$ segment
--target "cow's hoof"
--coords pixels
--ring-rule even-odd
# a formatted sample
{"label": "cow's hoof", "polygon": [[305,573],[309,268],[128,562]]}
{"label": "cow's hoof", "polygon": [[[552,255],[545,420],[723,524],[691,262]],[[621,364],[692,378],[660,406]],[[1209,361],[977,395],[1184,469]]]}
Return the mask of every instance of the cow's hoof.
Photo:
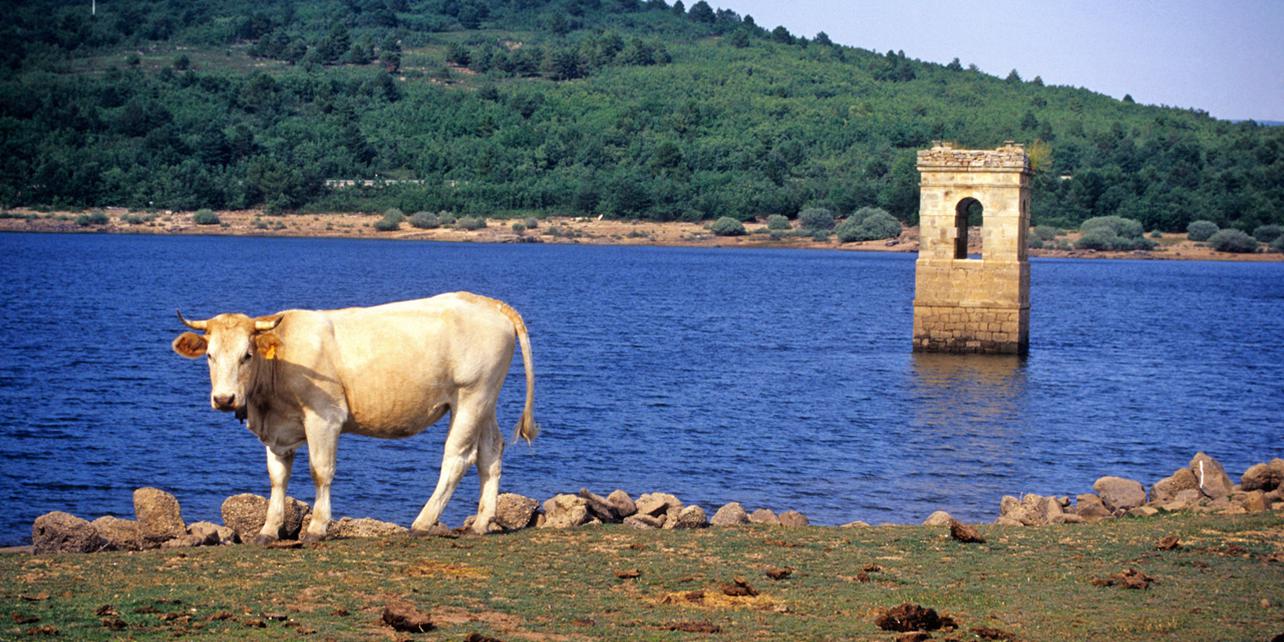
{"label": "cow's hoof", "polygon": [[412,538],[439,537],[450,538],[456,538],[460,535],[439,523],[427,529],[419,529],[411,528],[410,534]]}
{"label": "cow's hoof", "polygon": [[305,531],[299,534],[299,541],[305,544],[313,544],[326,540],[326,535],[316,535],[307,531]]}
{"label": "cow's hoof", "polygon": [[277,542],[278,538],[274,536],[262,534],[258,534],[253,540],[253,543],[260,546],[269,546]]}

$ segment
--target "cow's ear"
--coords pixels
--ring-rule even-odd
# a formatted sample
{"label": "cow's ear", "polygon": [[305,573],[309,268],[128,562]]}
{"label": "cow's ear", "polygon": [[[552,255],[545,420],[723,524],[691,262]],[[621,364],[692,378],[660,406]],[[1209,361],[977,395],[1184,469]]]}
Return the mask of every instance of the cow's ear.
{"label": "cow's ear", "polygon": [[174,339],[172,343],[172,348],[177,354],[190,359],[198,358],[206,353],[207,343],[205,337],[191,332],[185,332]]}
{"label": "cow's ear", "polygon": [[262,333],[254,336],[254,340],[257,352],[266,359],[273,360],[279,356],[280,350],[282,343],[277,335],[269,333]]}

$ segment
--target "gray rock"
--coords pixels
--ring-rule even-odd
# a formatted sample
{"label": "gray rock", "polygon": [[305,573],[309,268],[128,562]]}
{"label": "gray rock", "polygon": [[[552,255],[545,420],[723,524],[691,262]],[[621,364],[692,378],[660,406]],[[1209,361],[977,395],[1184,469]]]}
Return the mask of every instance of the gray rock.
{"label": "gray rock", "polygon": [[993,524],[1003,526],[1026,526],[1023,522],[1013,517],[1006,515],[1000,515]]}
{"label": "gray rock", "polygon": [[955,519],[948,513],[944,511],[938,510],[930,514],[922,523],[923,526],[949,526]]}
{"label": "gray rock", "polygon": [[1150,493],[1150,502],[1155,503],[1161,503],[1171,501],[1181,490],[1192,489],[1198,489],[1198,481],[1194,474],[1187,468],[1183,468],[1176,471],[1171,475],[1156,482],[1153,486]]}
{"label": "gray rock", "polygon": [[[476,515],[471,515],[466,517],[458,530],[474,532],[473,527],[476,521]],[[493,518],[487,528],[487,534],[504,532],[504,528],[496,523]]]}
{"label": "gray rock", "polygon": [[213,546],[237,543],[239,539],[233,529],[206,521],[202,521],[188,525],[187,530],[188,535],[196,538],[201,542],[197,545]]}
{"label": "gray rock", "polygon": [[855,520],[844,524],[839,527],[841,528],[868,528],[871,526],[866,522],[858,520]]}
{"label": "gray rock", "polygon": [[1082,523],[1086,521],[1084,518],[1077,514],[1073,513],[1062,512],[1050,518],[1048,523],[1055,524],[1073,524]]}
{"label": "gray rock", "polygon": [[1100,497],[1094,494],[1079,494],[1076,499],[1076,505],[1074,513],[1084,521],[1089,522],[1095,522],[1110,518],[1113,513],[1105,506]]}
{"label": "gray rock", "polygon": [[66,552],[91,553],[108,549],[111,545],[88,521],[64,512],[58,511],[44,514],[35,520],[32,527],[32,540],[34,553],[39,554],[61,553]]}
{"label": "gray rock", "polygon": [[155,544],[149,544],[142,536],[136,521],[109,516],[103,516],[94,520],[91,524],[101,537],[108,542],[109,548],[113,550],[136,551],[153,546]]}
{"label": "gray rock", "polygon": [[1198,488],[1208,497],[1215,500],[1226,497],[1233,491],[1233,483],[1220,463],[1204,452],[1199,452],[1193,457],[1188,466],[1189,470],[1194,474],[1199,483]]}
{"label": "gray rock", "polygon": [[341,538],[381,538],[399,536],[408,533],[408,529],[397,524],[368,518],[357,518],[343,517],[331,526],[330,535]]}
{"label": "gray rock", "polygon": [[1008,516],[1020,509],[1021,505],[1020,500],[1012,496],[1006,495],[1001,497],[1000,504],[1000,516]]}
{"label": "gray rock", "polygon": [[755,524],[771,525],[776,526],[780,525],[780,521],[776,514],[769,509],[764,508],[760,508],[749,514],[748,518],[750,523]]}
{"label": "gray rock", "polygon": [[[253,541],[259,534],[265,522],[268,504],[268,498],[246,493],[228,497],[221,506],[221,514],[223,523],[233,529],[240,539],[247,542]],[[304,524],[304,519],[310,516],[311,510],[308,505],[291,497],[286,497],[282,526],[277,535],[282,539],[296,539]]]}
{"label": "gray rock", "polygon": [[1056,520],[1065,514],[1060,498],[1051,497],[1044,497],[1039,505],[1040,514],[1046,523],[1060,523]]}
{"label": "gray rock", "polygon": [[543,505],[545,520],[541,527],[548,528],[570,528],[582,525],[590,520],[590,515],[587,507],[587,503],[582,497],[566,494],[559,494],[545,501]]}
{"label": "gray rock", "polygon": [[497,507],[493,522],[506,530],[518,530],[532,526],[536,520],[536,515],[540,503],[535,499],[512,493],[503,493],[498,496]]}
{"label": "gray rock", "polygon": [[608,502],[607,498],[600,496],[583,487],[579,492],[578,495],[585,500],[587,509],[596,518],[605,523],[617,523],[622,520],[622,516],[618,515],[612,505]]}
{"label": "gray rock", "polygon": [[636,504],[627,492],[621,489],[617,489],[608,495],[606,499],[618,516],[622,519],[634,514],[637,512]]}
{"label": "gray rock", "polygon": [[1159,509],[1153,506],[1147,505],[1142,505],[1129,508],[1126,512],[1127,515],[1137,517],[1148,517],[1156,515],[1159,513]]}
{"label": "gray rock", "polygon": [[1284,460],[1276,458],[1269,462],[1252,465],[1241,477],[1241,489],[1245,491],[1259,490],[1270,492],[1284,485]]}
{"label": "gray rock", "polygon": [[1107,476],[1098,479],[1092,487],[1097,493],[1106,507],[1113,512],[1122,512],[1144,504],[1146,500],[1145,488],[1135,480],[1112,476]]}
{"label": "gray rock", "polygon": [[794,510],[790,510],[780,514],[778,518],[782,526],[789,527],[805,527],[809,525],[809,521],[806,516],[799,512]]}
{"label": "gray rock", "polygon": [[739,502],[730,502],[718,509],[710,521],[712,525],[721,527],[745,525],[749,523],[748,515]]}
{"label": "gray rock", "polygon": [[171,494],[162,490],[148,487],[136,489],[133,493],[133,504],[139,531],[143,538],[155,542],[159,542],[186,535],[186,528],[181,516],[181,511],[178,500]]}
{"label": "gray rock", "polygon": [[645,493],[639,497],[635,504],[637,513],[646,515],[657,516],[669,513],[672,510],[680,511],[683,505],[681,501],[675,496],[667,493]]}
{"label": "gray rock", "polygon": [[641,529],[658,529],[664,527],[664,519],[659,517],[648,515],[641,513],[637,513],[624,519],[624,525]]}
{"label": "gray rock", "polygon": [[699,505],[687,505],[678,514],[674,522],[673,528],[678,529],[691,529],[706,528],[709,524],[705,511]]}

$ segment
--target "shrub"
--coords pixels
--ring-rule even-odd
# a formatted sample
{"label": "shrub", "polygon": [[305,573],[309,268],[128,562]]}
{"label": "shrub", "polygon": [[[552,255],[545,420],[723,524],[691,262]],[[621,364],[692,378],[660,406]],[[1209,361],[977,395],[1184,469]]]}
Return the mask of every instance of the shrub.
{"label": "shrub", "polygon": [[441,226],[453,226],[457,221],[457,217],[452,213],[442,210],[437,213],[437,217]]}
{"label": "shrub", "polygon": [[723,216],[715,221],[710,228],[713,234],[717,236],[742,236],[746,234],[746,230],[743,224],[737,219],[727,216]]}
{"label": "shrub", "polygon": [[254,228],[259,229],[268,229],[269,225],[265,221],[260,218],[255,217],[252,222]]}
{"label": "shrub", "polygon": [[767,225],[767,229],[775,231],[780,230],[790,230],[792,226],[788,218],[782,215],[774,214],[767,217],[766,221]]}
{"label": "shrub", "polygon": [[1028,239],[1027,247],[1034,249],[1042,249],[1044,246],[1044,241],[1036,235],[1031,235]]}
{"label": "shrub", "polygon": [[1109,229],[1116,236],[1129,239],[1143,236],[1143,225],[1137,220],[1114,216],[1103,216],[1086,219],[1080,226],[1080,231],[1086,233],[1095,229]]}
{"label": "shrub", "polygon": [[1034,236],[1043,241],[1050,241],[1054,239],[1058,236],[1058,230],[1056,227],[1044,225],[1034,227]]}
{"label": "shrub", "polygon": [[830,210],[823,208],[806,208],[801,211],[798,218],[801,228],[807,230],[830,230],[834,228],[835,224],[835,220],[833,214]]}
{"label": "shrub", "polygon": [[856,211],[839,225],[836,230],[839,241],[845,243],[850,242],[885,239],[898,237],[901,232],[900,223],[890,214],[880,208],[865,207]]}
{"label": "shrub", "polygon": [[1284,253],[1284,235],[1279,236],[1270,245],[1271,249],[1277,252]]}
{"label": "shrub", "polygon": [[521,222],[514,222],[511,226],[512,231],[518,234],[522,234],[527,230],[527,226]]}
{"label": "shrub", "polygon": [[825,242],[829,240],[830,231],[825,229],[817,229],[812,231],[812,240],[820,242]]}
{"label": "shrub", "polygon": [[75,221],[76,225],[83,227],[93,225],[104,225],[109,222],[109,218],[104,212],[98,211],[82,214],[76,217]]}
{"label": "shrub", "polygon": [[437,216],[430,212],[423,211],[414,213],[409,220],[411,226],[420,229],[434,229],[440,227],[440,221]]}
{"label": "shrub", "polygon": [[1087,249],[1103,251],[1113,249],[1114,244],[1118,237],[1110,229],[1098,228],[1085,232],[1075,243],[1076,249]]}
{"label": "shrub", "polygon": [[473,216],[467,216],[459,219],[455,224],[456,229],[467,231],[475,231],[486,227],[486,223],[485,218]]}
{"label": "shrub", "polygon": [[1253,232],[1252,236],[1262,243],[1272,243],[1284,234],[1284,228],[1278,225],[1272,224],[1258,226]]}
{"label": "shrub", "polygon": [[385,217],[374,223],[373,226],[375,230],[383,232],[394,231],[398,230],[401,222],[398,220],[389,218],[385,216]]}
{"label": "shrub", "polygon": [[1188,239],[1194,241],[1207,241],[1220,229],[1215,223],[1205,220],[1197,220],[1190,223],[1187,228],[1188,234]]}
{"label": "shrub", "polygon": [[1251,253],[1256,251],[1258,246],[1257,240],[1241,230],[1228,228],[1218,231],[1208,239],[1208,244],[1218,251],[1236,253]]}
{"label": "shrub", "polygon": [[524,222],[525,228],[533,230],[539,228],[539,220],[534,217],[527,217]]}
{"label": "shrub", "polygon": [[384,218],[391,220],[394,220],[398,223],[404,222],[406,218],[404,213],[399,208],[390,208],[384,211]]}
{"label": "shrub", "polygon": [[1150,232],[1150,237],[1155,239],[1159,239],[1163,237],[1163,233],[1157,229]]}
{"label": "shrub", "polygon": [[221,223],[220,219],[212,210],[203,208],[196,211],[193,218],[196,225],[217,225]]}

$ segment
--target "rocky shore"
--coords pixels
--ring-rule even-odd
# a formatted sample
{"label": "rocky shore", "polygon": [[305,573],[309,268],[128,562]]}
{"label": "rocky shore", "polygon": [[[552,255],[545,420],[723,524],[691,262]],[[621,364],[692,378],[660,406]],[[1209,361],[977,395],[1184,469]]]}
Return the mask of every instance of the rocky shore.
{"label": "rocky shore", "polygon": [[[1183,468],[1149,486],[1149,490],[1139,481],[1113,476],[1102,477],[1093,484],[1093,491],[1074,498],[1028,494],[1020,498],[1005,496],[1000,501],[996,525],[1016,527],[1087,523],[1129,516],[1145,516],[1184,511],[1233,515],[1271,511],[1284,512],[1284,460],[1277,458],[1249,467],[1236,484],[1216,460],[1201,451]],[[227,498],[221,506],[222,525],[205,521],[184,523],[177,498],[157,488],[140,488],[133,492],[135,520],[106,516],[89,521],[64,512],[51,512],[36,518],[32,530],[32,550],[37,554],[226,545],[252,541],[266,520],[267,498],[245,493]],[[501,494],[491,532],[509,532],[529,528],[563,529],[610,523],[641,529],[691,529],[753,525],[785,527],[808,527],[808,517],[794,510],[778,512],[763,507],[750,511],[737,502],[730,502],[709,515],[702,506],[685,504],[673,494],[653,492],[634,497],[620,489],[604,497],[585,488],[574,494],[560,494],[543,501],[511,493]],[[409,531],[402,526],[369,518],[344,517],[331,523],[327,537],[333,539],[403,536]],[[288,497],[284,522],[276,546],[301,547],[298,537],[311,520],[309,505]],[[949,526],[955,538],[964,541],[973,536],[970,529],[940,510],[923,522],[924,526]],[[440,531],[448,537],[471,533],[472,516],[457,529]],[[841,528],[869,527],[865,522],[853,521]]]}

